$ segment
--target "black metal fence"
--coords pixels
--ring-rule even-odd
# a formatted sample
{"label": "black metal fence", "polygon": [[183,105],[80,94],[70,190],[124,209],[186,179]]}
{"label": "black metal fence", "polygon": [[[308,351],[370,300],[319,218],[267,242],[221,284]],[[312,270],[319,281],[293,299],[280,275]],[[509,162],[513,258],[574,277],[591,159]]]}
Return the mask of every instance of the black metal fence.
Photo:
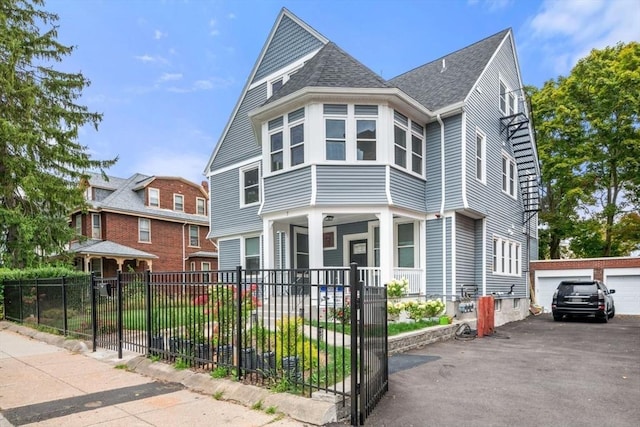
{"label": "black metal fence", "polygon": [[4,291],[4,301],[5,319],[13,321],[45,326],[55,330],[63,335],[76,337],[89,340],[93,336],[92,327],[91,306],[92,302],[91,291],[91,281],[89,275],[70,278],[65,277],[9,281],[3,281]]}
{"label": "black metal fence", "polygon": [[118,351],[129,350],[172,363],[177,366],[209,371],[216,377],[232,375],[241,381],[306,395],[321,391],[343,396],[342,405],[350,394],[359,411],[351,420],[361,423],[388,387],[386,315],[386,288],[367,288],[358,281],[357,268],[265,270],[247,270],[239,268],[225,271],[120,273],[112,278],[42,279],[26,282],[4,282],[6,316],[8,320],[45,324],[65,334],[93,340],[93,345]]}

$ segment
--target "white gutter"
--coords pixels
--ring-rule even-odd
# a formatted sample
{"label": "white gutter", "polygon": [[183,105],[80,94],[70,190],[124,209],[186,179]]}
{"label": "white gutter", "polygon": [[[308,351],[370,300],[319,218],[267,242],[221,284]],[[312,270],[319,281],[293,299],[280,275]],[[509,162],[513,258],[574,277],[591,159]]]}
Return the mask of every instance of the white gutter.
{"label": "white gutter", "polygon": [[435,117],[440,126],[441,148],[441,199],[440,216],[441,218],[444,212],[445,202],[445,143],[444,124],[441,118],[440,113]]}

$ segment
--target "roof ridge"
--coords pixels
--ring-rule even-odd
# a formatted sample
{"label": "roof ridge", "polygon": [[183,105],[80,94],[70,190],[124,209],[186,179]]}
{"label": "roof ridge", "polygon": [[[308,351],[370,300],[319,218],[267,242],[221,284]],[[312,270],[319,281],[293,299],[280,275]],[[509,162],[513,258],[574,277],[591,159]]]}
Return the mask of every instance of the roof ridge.
{"label": "roof ridge", "polygon": [[442,60],[452,55],[473,47],[501,34],[502,33],[506,34],[512,30],[512,27],[509,27],[500,31],[468,45],[448,53],[437,58],[433,60],[420,65],[413,68],[386,81],[390,82],[424,67]]}

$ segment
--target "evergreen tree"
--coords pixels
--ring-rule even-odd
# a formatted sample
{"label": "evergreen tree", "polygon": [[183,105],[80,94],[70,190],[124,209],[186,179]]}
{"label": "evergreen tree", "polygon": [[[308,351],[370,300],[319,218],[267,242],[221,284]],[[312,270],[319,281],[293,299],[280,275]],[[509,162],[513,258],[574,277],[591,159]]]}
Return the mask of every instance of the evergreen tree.
{"label": "evergreen tree", "polygon": [[43,255],[61,252],[73,236],[74,231],[68,224],[68,213],[84,206],[83,189],[79,184],[90,170],[103,170],[114,164],[117,159],[103,161],[91,159],[86,148],[78,142],[78,130],[89,123],[97,130],[101,115],[78,103],[82,91],[90,82],[80,73],[67,73],[56,70],[54,66],[73,52],[74,47],[63,45],[56,40],[58,16],[45,10],[43,0],[0,0],[0,242],[1,264],[11,267],[26,267],[38,264]]}

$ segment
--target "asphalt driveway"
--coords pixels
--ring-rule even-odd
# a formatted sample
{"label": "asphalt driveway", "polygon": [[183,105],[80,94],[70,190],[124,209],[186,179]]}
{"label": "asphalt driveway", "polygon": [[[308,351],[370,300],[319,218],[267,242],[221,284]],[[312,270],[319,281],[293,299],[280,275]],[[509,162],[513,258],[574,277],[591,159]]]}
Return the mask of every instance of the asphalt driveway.
{"label": "asphalt driveway", "polygon": [[640,425],[640,316],[617,316],[605,324],[589,319],[554,322],[550,315],[542,315],[499,327],[495,335],[469,341],[454,340],[430,345],[422,349],[391,357],[390,390],[367,420],[366,425],[379,426],[633,426]]}

